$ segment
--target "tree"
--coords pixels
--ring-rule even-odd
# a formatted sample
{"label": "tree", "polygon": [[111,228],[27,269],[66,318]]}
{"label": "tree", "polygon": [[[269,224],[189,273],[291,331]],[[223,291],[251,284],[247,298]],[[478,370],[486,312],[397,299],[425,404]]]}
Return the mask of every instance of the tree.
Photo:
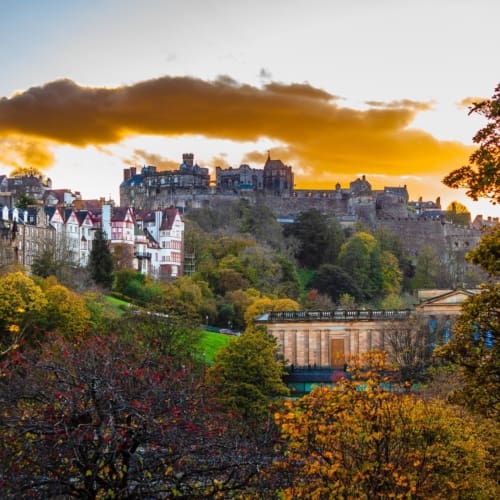
{"label": "tree", "polygon": [[284,411],[276,413],[276,419],[281,427],[285,446],[285,460],[276,465],[277,473],[288,473],[291,479],[288,487],[284,488],[283,495],[284,499],[305,498],[358,498],[363,499],[390,498],[493,498],[498,494],[494,467],[488,468],[490,457],[474,420],[437,401],[426,402],[411,395],[385,390],[382,379],[374,376],[362,384],[343,379],[333,388],[319,388],[302,398],[294,401],[286,401]]}
{"label": "tree", "polygon": [[479,265],[493,278],[500,275],[500,225],[496,225],[496,226],[486,231],[483,235],[477,246],[467,255],[468,260],[474,264]]}
{"label": "tree", "polygon": [[448,206],[446,210],[446,218],[455,224],[466,226],[470,225],[471,221],[471,215],[469,211],[466,206],[456,201],[452,201]]}
{"label": "tree", "polygon": [[380,247],[376,239],[371,234],[364,232],[358,232],[353,235],[342,245],[338,259],[338,263],[346,273],[348,273],[361,292],[363,297],[368,300],[372,299],[381,294],[382,288],[381,258]]}
{"label": "tree", "polygon": [[269,245],[275,249],[279,249],[283,247],[284,243],[284,239],[282,227],[276,219],[276,216],[272,213],[271,209],[263,204],[249,204],[247,200],[240,200],[238,207],[239,211],[239,215],[238,219],[240,224],[239,232],[251,234],[258,241]]}
{"label": "tree", "polygon": [[[435,352],[438,356],[457,365],[464,381],[463,386],[455,391],[454,398],[470,407],[474,410],[496,420],[500,419],[500,383],[498,375],[500,371],[500,349],[498,343],[500,328],[500,285],[498,281],[500,274],[499,256],[500,252],[500,230],[498,226],[484,234],[477,247],[470,252],[467,257],[472,262],[481,266],[489,275],[489,280],[483,285],[481,293],[470,298],[463,304],[461,313],[453,327],[453,335],[451,341]],[[469,165],[453,172],[444,179],[445,184],[454,187],[468,187],[467,195],[476,200],[480,197],[487,197],[494,204],[500,202],[500,85],[497,85],[492,99],[475,105],[470,112],[477,112],[488,119],[489,123],[475,134],[474,141],[481,146],[470,157]]]}
{"label": "tree", "polygon": [[347,272],[339,266],[330,264],[323,264],[316,272],[310,281],[308,285],[311,288],[316,289],[321,293],[328,295],[334,302],[338,302],[340,298],[343,294],[348,294],[358,300],[363,299],[363,294],[362,292],[356,283]]}
{"label": "tree", "polygon": [[470,108],[469,114],[476,113],[488,120],[487,125],[478,131],[472,141],[480,146],[469,156],[469,164],[451,172],[443,180],[444,184],[452,188],[466,188],[468,197],[476,201],[480,198],[489,198],[494,204],[500,202],[500,83],[496,88],[491,99],[476,103]]}
{"label": "tree", "polygon": [[35,205],[37,204],[37,200],[32,196],[26,193],[22,193],[17,196],[16,202],[16,206],[20,209],[24,209],[23,210],[29,207],[30,206]]}
{"label": "tree", "polygon": [[286,235],[295,237],[299,242],[299,246],[296,256],[302,266],[313,269],[317,269],[322,263],[335,263],[340,246],[344,240],[344,234],[339,222],[333,218],[329,219],[317,209],[310,209],[300,214],[291,226],[286,231]]}
{"label": "tree", "polygon": [[109,289],[111,287],[113,279],[113,258],[109,247],[109,243],[104,232],[100,229],[95,231],[94,238],[92,242],[92,248],[90,253],[88,266],[90,271],[91,276],[95,283]]}
{"label": "tree", "polygon": [[167,357],[138,349],[111,336],[95,336],[78,345],[61,338],[48,339],[40,352],[26,352],[21,356],[10,356],[0,367],[2,382],[0,386],[0,461],[2,498],[209,498],[250,497],[247,493],[266,488],[260,469],[269,466],[274,459],[275,434],[271,426],[259,428],[259,432],[251,434],[235,414],[230,417],[216,405],[207,387],[188,363],[179,368]]}
{"label": "tree", "polygon": [[199,344],[201,332],[197,325],[190,324],[181,316],[170,311],[167,315],[160,309],[151,308],[146,310],[142,309],[133,309],[121,317],[115,324],[115,330],[119,335],[132,343],[136,343],[150,349],[160,351],[162,355],[167,356],[179,364],[193,361],[198,358]]}
{"label": "tree", "polygon": [[463,386],[455,391],[451,399],[462,403],[476,411],[494,419],[500,420],[500,382],[498,374],[500,373],[500,348],[498,340],[500,332],[500,283],[492,283],[484,287],[481,292],[467,300],[463,305],[461,314],[453,325],[453,335],[451,341],[436,350],[436,356],[458,365],[463,375]]}
{"label": "tree", "polygon": [[269,406],[274,399],[289,395],[289,391],[283,381],[284,367],[282,363],[277,360],[276,343],[274,338],[261,330],[245,331],[240,337],[233,340],[216,354],[214,361],[208,372],[209,383],[215,388],[221,403],[225,408],[243,416],[245,420],[252,421],[265,420],[269,413]]}
{"label": "tree", "polygon": [[423,322],[416,319],[411,319],[406,322],[395,327],[387,329],[385,338],[388,348],[389,354],[391,361],[395,363],[400,375],[401,381],[417,381],[422,379],[425,368],[431,360],[432,350],[435,346],[437,339],[431,338],[431,333],[427,325]]}
{"label": "tree", "polygon": [[403,275],[399,267],[398,261],[395,255],[388,251],[383,251],[380,257],[382,287],[383,295],[395,294],[400,293]]}
{"label": "tree", "polygon": [[259,315],[273,311],[300,311],[300,306],[296,301],[287,298],[281,299],[275,299],[263,296],[256,296],[251,304],[247,308],[244,315],[247,330],[253,328],[253,322]]}
{"label": "tree", "polygon": [[41,288],[30,278],[19,271],[0,277],[0,354],[4,354],[12,349],[17,348],[22,336],[31,328],[41,313],[47,305],[47,301]]}
{"label": "tree", "polygon": [[415,275],[412,280],[412,285],[413,289],[435,288],[437,284],[437,277],[440,271],[441,264],[437,255],[433,247],[424,244],[419,250],[417,257]]}
{"label": "tree", "polygon": [[56,279],[52,277],[45,280],[42,284],[45,297],[47,301],[47,305],[42,312],[40,320],[36,323],[47,331],[59,333],[66,336],[71,339],[84,332],[89,328],[91,315],[86,306],[84,297],[72,291],[58,283]]}
{"label": "tree", "polygon": [[133,261],[134,257],[133,252],[133,246],[128,244],[121,243],[113,246],[112,252],[113,260],[113,268],[117,270],[124,269],[133,269]]}

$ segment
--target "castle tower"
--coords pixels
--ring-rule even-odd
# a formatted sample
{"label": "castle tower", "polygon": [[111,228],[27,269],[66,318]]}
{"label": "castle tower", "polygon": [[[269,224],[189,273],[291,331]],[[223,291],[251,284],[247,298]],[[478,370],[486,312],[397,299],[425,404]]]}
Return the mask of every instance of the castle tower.
{"label": "castle tower", "polygon": [[184,153],[182,157],[183,159],[183,164],[187,166],[188,168],[192,168],[194,165],[194,154],[192,153]]}

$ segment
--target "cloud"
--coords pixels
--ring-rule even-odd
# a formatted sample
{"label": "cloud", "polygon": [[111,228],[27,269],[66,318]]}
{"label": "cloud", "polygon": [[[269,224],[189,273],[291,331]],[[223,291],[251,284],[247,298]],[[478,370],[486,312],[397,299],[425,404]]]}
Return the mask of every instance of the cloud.
{"label": "cloud", "polygon": [[179,163],[168,159],[158,154],[151,153],[141,149],[135,149],[133,153],[132,157],[123,159],[124,163],[130,165],[134,166],[141,165],[151,165],[156,166],[158,170],[177,170],[179,166]]}
{"label": "cloud", "polygon": [[28,138],[20,136],[10,136],[12,137],[0,138],[0,163],[8,167],[15,169],[27,167],[31,167],[37,169],[47,169],[54,163],[54,156],[46,142],[33,138]]}
{"label": "cloud", "polygon": [[[390,103],[372,102],[368,110],[359,110],[339,105],[339,97],[307,83],[284,84],[272,81],[259,87],[239,83],[226,75],[211,82],[191,77],[165,77],[113,88],[81,86],[70,80],[54,81],[0,100],[0,134],[26,135],[40,142],[44,140],[79,146],[112,144],[132,135],[156,135],[171,136],[192,135],[250,142],[265,138],[275,141],[285,155],[283,161],[292,165],[303,177],[296,176],[297,183],[323,180],[330,183],[338,177],[356,172],[393,175],[446,173],[466,161],[472,150],[461,143],[438,140],[428,133],[410,128],[416,114],[430,109],[432,104],[405,100]],[[139,157],[147,159],[149,153],[142,151]]]}
{"label": "cloud", "polygon": [[395,108],[405,108],[412,109],[416,111],[428,111],[433,109],[434,103],[433,101],[426,102],[412,101],[414,100],[405,99],[401,100],[387,102],[381,101],[365,101],[369,106],[388,109]]}

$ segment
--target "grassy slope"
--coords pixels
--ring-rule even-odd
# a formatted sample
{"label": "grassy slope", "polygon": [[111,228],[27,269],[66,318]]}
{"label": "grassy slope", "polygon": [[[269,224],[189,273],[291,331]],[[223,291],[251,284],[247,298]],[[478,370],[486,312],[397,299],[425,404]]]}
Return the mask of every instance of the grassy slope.
{"label": "grassy slope", "polygon": [[205,358],[208,363],[211,363],[217,351],[228,344],[233,337],[228,335],[217,333],[205,331],[202,338],[201,342],[202,346],[202,350],[205,354]]}

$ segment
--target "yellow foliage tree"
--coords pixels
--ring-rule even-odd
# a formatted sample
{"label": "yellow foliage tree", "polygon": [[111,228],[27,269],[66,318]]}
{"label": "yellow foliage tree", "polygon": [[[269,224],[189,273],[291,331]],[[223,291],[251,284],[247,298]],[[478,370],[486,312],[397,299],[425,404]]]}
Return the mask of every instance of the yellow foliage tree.
{"label": "yellow foliage tree", "polygon": [[267,312],[276,311],[299,311],[301,308],[298,302],[287,298],[275,299],[268,297],[258,297],[248,306],[244,314],[244,319],[248,329],[253,329],[253,322],[256,317]]}
{"label": "yellow foliage tree", "polygon": [[426,402],[406,393],[388,391],[380,379],[374,376],[361,384],[344,380],[333,388],[319,388],[300,400],[286,402],[284,410],[274,415],[286,443],[285,459],[277,465],[279,471],[294,479],[282,492],[285,499],[308,498],[312,499],[341,498],[372,499],[381,498],[497,498],[499,493],[490,464],[491,457],[479,435],[475,421],[438,401]]}
{"label": "yellow foliage tree", "polygon": [[10,342],[9,333],[16,333],[25,329],[32,319],[46,307],[47,301],[41,288],[30,278],[20,271],[17,271],[0,277],[0,330],[3,338],[0,343],[5,344]]}
{"label": "yellow foliage tree", "polygon": [[47,281],[48,286],[45,290],[45,296],[47,300],[47,306],[44,311],[42,323],[47,330],[63,334],[69,338],[82,333],[89,327],[91,315],[89,310],[87,309],[84,297],[79,295],[62,285],[58,284],[54,278],[48,278]]}

